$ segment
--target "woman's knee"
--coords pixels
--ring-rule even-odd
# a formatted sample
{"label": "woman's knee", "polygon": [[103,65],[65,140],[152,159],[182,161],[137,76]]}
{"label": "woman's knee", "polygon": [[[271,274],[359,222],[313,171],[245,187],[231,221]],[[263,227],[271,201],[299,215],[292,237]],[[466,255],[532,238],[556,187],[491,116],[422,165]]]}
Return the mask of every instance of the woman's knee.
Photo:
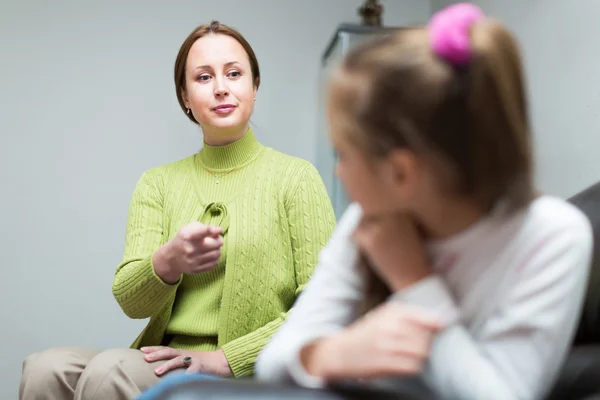
{"label": "woman's knee", "polygon": [[37,353],[31,354],[23,361],[20,391],[28,393],[36,393],[39,391],[53,391],[55,386],[69,386],[74,387],[79,376],[85,367],[87,362],[95,352],[94,350],[73,348],[53,348]]}
{"label": "woman's knee", "polygon": [[151,366],[143,359],[143,355],[139,350],[129,349],[115,349],[103,351],[92,358],[83,372],[76,391],[81,394],[83,398],[87,398],[86,395],[90,393],[96,393],[95,398],[104,398],[101,396],[118,396],[114,398],[123,398],[133,395],[155,383],[158,379],[154,373]]}
{"label": "woman's knee", "polygon": [[71,349],[67,348],[52,348],[41,352],[32,354],[25,358],[22,367],[22,374],[23,380],[28,380],[32,378],[39,379],[54,377],[63,373],[73,361],[77,357]]}
{"label": "woman's knee", "polygon": [[106,350],[99,353],[91,359],[87,365],[84,373],[89,377],[100,378],[104,377],[116,368],[125,369],[125,373],[128,370],[136,367],[136,362],[131,363],[131,360],[137,358],[139,351],[131,349],[113,349],[109,350]]}

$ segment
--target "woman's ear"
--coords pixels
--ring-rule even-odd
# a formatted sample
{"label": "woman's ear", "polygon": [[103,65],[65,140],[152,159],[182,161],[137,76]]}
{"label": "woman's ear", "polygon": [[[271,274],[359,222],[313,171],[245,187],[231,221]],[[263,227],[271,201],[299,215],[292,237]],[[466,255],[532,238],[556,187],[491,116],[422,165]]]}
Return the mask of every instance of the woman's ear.
{"label": "woman's ear", "polygon": [[181,94],[184,104],[187,109],[189,109],[191,108],[189,102],[187,91],[185,88],[182,88],[181,90]]}

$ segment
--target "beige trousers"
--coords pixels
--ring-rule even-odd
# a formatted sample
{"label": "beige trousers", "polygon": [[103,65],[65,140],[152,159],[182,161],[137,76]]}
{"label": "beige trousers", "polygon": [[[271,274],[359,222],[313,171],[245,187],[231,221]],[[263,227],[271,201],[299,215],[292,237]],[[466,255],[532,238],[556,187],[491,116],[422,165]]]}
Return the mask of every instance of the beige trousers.
{"label": "beige trousers", "polygon": [[160,378],[155,375],[154,370],[167,361],[160,361],[152,363],[145,362],[142,351],[131,349],[118,349],[103,351],[79,348],[54,348],[28,356],[23,364],[23,368],[19,394],[19,400],[133,400],[142,392],[158,382]]}

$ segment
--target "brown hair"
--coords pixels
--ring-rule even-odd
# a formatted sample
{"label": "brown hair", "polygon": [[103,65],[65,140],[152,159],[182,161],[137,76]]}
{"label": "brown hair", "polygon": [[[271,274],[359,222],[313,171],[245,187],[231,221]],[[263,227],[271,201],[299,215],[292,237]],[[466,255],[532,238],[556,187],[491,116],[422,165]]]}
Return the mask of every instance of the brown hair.
{"label": "brown hair", "polygon": [[[427,29],[423,27],[403,29],[384,37],[357,46],[344,59],[334,84],[335,102],[348,120],[345,128],[348,138],[364,149],[370,158],[381,158],[396,148],[406,148],[432,162],[445,190],[454,194],[472,198],[485,210],[489,210],[502,199],[506,212],[515,211],[528,204],[533,197],[531,137],[520,54],[516,41],[499,23],[485,18],[471,27],[470,34],[473,56],[467,67],[456,67],[438,57],[431,49]],[[380,281],[371,275],[370,291],[381,294]],[[368,266],[368,259],[361,263]]]}
{"label": "brown hair", "polygon": [[253,81],[256,88],[260,87],[260,71],[258,61],[253,49],[249,43],[240,32],[217,21],[213,21],[209,24],[200,25],[192,31],[180,47],[176,60],[174,68],[174,78],[177,98],[181,108],[191,121],[197,124],[197,122],[191,113],[187,114],[187,109],[183,100],[183,92],[186,88],[186,83],[185,76],[187,59],[190,49],[197,40],[209,34],[218,34],[230,36],[240,43],[246,52],[250,63]]}

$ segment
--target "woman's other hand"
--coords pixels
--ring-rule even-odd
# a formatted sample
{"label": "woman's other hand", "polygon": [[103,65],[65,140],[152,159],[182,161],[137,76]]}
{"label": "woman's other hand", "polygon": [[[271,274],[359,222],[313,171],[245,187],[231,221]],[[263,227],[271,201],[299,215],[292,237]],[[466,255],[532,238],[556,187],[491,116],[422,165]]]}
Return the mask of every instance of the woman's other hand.
{"label": "woman's other hand", "polygon": [[153,256],[153,265],[158,276],[164,281],[171,284],[176,283],[182,274],[195,274],[210,270],[217,266],[221,255],[221,249],[223,242],[222,231],[220,227],[205,225],[199,222],[192,222],[181,229],[176,236],[160,248]]}
{"label": "woman's other hand", "polygon": [[[186,350],[175,349],[163,346],[150,346],[139,349],[145,354],[144,358],[148,363],[164,360],[169,360],[154,371],[157,376],[162,376],[173,369],[186,368],[186,372],[200,372],[224,377],[233,375],[228,362],[222,350],[211,351],[207,352]],[[190,362],[185,362],[187,357]]]}

